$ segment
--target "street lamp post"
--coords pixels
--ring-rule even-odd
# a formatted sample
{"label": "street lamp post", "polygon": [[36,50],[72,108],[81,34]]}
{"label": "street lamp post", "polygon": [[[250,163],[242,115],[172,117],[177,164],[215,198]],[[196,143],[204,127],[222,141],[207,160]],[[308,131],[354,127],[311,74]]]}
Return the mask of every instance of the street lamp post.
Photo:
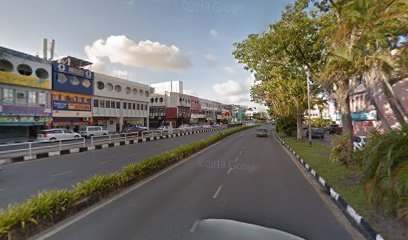
{"label": "street lamp post", "polygon": [[306,72],[307,76],[307,91],[308,107],[308,135],[309,145],[311,148],[312,144],[312,137],[311,126],[310,109],[310,87],[309,78],[309,74],[310,73]]}

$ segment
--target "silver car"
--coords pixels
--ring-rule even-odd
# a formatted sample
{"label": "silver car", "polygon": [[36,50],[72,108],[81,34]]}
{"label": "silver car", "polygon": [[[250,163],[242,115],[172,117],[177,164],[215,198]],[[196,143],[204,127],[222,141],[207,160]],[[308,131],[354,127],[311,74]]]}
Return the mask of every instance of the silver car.
{"label": "silver car", "polygon": [[37,140],[42,141],[53,141],[71,139],[77,139],[81,137],[81,135],[70,130],[58,128],[54,128],[56,129],[50,129],[42,130],[37,136]]}

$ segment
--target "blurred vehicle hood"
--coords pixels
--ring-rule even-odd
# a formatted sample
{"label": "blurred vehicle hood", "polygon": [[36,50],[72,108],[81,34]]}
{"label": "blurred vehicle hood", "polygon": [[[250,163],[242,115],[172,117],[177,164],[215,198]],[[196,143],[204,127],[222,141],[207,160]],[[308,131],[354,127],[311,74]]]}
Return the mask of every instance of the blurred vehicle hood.
{"label": "blurred vehicle hood", "polygon": [[232,220],[222,219],[205,219],[200,221],[197,225],[193,234],[192,235],[192,239],[197,240],[250,240],[305,240],[302,238],[294,235],[283,231],[271,228],[264,227],[256,225]]}

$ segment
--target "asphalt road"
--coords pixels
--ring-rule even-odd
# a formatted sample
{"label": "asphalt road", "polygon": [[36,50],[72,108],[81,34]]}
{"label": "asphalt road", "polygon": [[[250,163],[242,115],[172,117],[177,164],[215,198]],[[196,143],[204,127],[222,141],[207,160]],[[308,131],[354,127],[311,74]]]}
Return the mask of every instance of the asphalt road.
{"label": "asphalt road", "polygon": [[214,131],[165,139],[149,142],[121,146],[99,150],[61,156],[24,162],[5,165],[0,173],[0,208],[7,207],[8,204],[22,201],[44,189],[67,188],[78,182],[88,178],[97,173],[119,171],[124,166],[132,162],[137,162],[146,158],[203,138],[206,138],[218,132]]}
{"label": "asphalt road", "polygon": [[158,176],[136,187],[131,191],[102,204],[90,211],[86,211],[47,231],[42,237],[46,236],[50,239],[162,239],[195,239],[196,234],[202,230],[200,224],[202,219],[228,219],[282,230],[307,239],[319,240],[336,239],[352,239],[344,224],[336,218],[331,209],[312,187],[274,137],[262,138],[255,137],[255,128],[233,135]]}

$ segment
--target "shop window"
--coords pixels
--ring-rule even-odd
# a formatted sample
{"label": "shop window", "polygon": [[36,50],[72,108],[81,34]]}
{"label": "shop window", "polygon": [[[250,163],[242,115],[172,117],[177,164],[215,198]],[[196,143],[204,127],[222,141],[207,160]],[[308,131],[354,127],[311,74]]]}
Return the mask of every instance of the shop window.
{"label": "shop window", "polygon": [[105,108],[105,101],[104,100],[100,100],[100,106],[101,108]]}
{"label": "shop window", "polygon": [[136,108],[136,104],[134,102],[133,104],[133,110],[137,109]]}
{"label": "shop window", "polygon": [[99,107],[99,100],[95,99],[94,98],[94,102],[93,106],[95,107]]}
{"label": "shop window", "polygon": [[137,104],[137,110],[140,110],[140,104]]}
{"label": "shop window", "polygon": [[120,85],[115,85],[115,91],[119,93],[119,91],[120,93],[122,89]]}
{"label": "shop window", "polygon": [[125,102],[123,102],[123,109],[127,109],[127,103]]}
{"label": "shop window", "polygon": [[27,100],[28,104],[37,104],[37,94],[36,92],[28,91],[27,96]]}
{"label": "shop window", "polygon": [[41,79],[47,79],[49,75],[48,71],[42,68],[38,68],[36,71],[36,76]]}
{"label": "shop window", "polygon": [[97,83],[97,87],[99,90],[103,90],[105,88],[105,84],[101,81],[98,81]]}
{"label": "shop window", "polygon": [[89,88],[91,85],[91,81],[89,79],[85,78],[84,77],[81,81],[82,86],[86,88]]}
{"label": "shop window", "polygon": [[71,76],[71,77],[70,81],[72,85],[77,86],[81,83],[80,82],[79,78],[75,76]]}
{"label": "shop window", "polygon": [[129,94],[131,93],[131,88],[130,87],[126,87],[126,93]]}
{"label": "shop window", "polygon": [[111,83],[107,83],[106,88],[107,86],[108,91],[112,91],[113,89],[113,85]]}
{"label": "shop window", "polygon": [[25,64],[21,64],[17,67],[17,71],[22,75],[31,76],[32,74],[32,68],[29,66]]}
{"label": "shop window", "polygon": [[128,103],[128,109],[131,109],[132,105],[131,107],[131,103]]}
{"label": "shop window", "polygon": [[14,89],[10,89],[4,88],[3,91],[3,97],[2,99],[4,103],[13,103],[14,101]]}
{"label": "shop window", "polygon": [[13,67],[12,63],[7,60],[4,59],[0,59],[0,71],[9,72],[11,72],[12,71],[14,67]]}
{"label": "shop window", "polygon": [[116,108],[119,109],[120,109],[120,102],[116,102]]}
{"label": "shop window", "polygon": [[38,104],[41,106],[46,106],[47,104],[47,94],[45,93],[38,93]]}
{"label": "shop window", "polygon": [[149,91],[145,91],[145,97],[149,97]]}
{"label": "shop window", "polygon": [[57,76],[57,81],[62,84],[66,83],[67,82],[67,78],[65,74],[61,73],[58,73]]}

